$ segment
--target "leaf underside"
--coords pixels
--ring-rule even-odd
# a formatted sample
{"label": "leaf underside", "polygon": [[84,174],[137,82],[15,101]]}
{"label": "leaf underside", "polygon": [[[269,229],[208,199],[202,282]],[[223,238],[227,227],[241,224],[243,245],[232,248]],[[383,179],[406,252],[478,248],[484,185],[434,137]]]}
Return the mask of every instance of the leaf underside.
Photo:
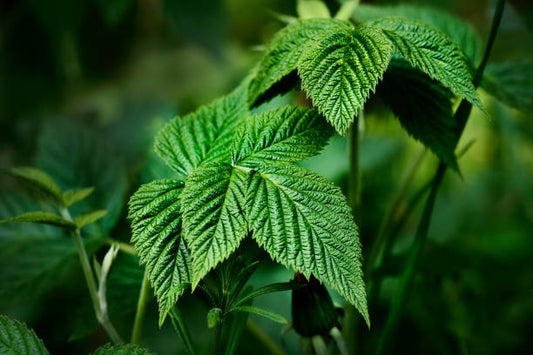
{"label": "leaf underside", "polygon": [[191,265],[190,254],[182,235],[181,196],[184,183],[178,180],[169,180],[158,180],[142,186],[131,198],[129,204],[129,217],[132,221],[132,239],[142,264],[146,264],[148,275],[158,299],[160,311],[160,325],[164,320],[167,314],[178,298],[190,284]]}
{"label": "leaf underside", "polygon": [[313,103],[340,134],[345,134],[358,113],[381,78],[389,62],[392,51],[392,46],[385,36],[378,30],[365,26],[359,26],[355,29],[346,22],[332,28],[322,31],[316,39],[308,42],[303,51],[298,64],[298,72],[302,80],[302,88],[312,99]]}
{"label": "leaf underside", "polygon": [[[458,167],[454,151],[458,140],[458,125],[453,116],[451,99],[453,96],[450,91],[420,71],[411,66],[403,60],[396,59],[391,62],[382,82],[378,85],[377,92],[384,102],[398,118],[401,124],[410,135],[431,149],[440,159],[450,167],[458,171]],[[407,95],[401,95],[397,93],[410,93]]]}

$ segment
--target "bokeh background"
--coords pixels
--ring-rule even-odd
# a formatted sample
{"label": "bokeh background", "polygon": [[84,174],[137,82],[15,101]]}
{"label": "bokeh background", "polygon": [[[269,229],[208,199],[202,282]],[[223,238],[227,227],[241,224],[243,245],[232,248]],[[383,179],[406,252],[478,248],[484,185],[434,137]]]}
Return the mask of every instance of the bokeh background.
{"label": "bokeh background", "polygon": [[[54,177],[63,189],[95,185],[97,192],[77,209],[108,208],[109,215],[87,234],[87,247],[101,257],[106,236],[128,242],[130,235],[125,202],[140,184],[170,174],[152,152],[153,137],[159,128],[173,116],[185,114],[234,88],[259,60],[262,47],[282,25],[275,14],[295,15],[296,1],[278,0],[0,0],[0,167],[26,165],[39,167]],[[492,353],[528,353],[533,345],[533,109],[522,113],[479,91],[489,115],[474,110],[459,147],[474,143],[459,160],[462,176],[449,171],[439,194],[429,237],[411,296],[396,338],[395,351],[409,353],[479,354]],[[107,341],[93,317],[73,242],[53,227],[0,224],[0,313],[25,321],[43,340],[53,354],[85,353]],[[362,198],[359,228],[366,253],[406,173],[423,147],[404,132],[396,119],[377,101],[370,102],[361,143]],[[533,6],[530,0],[508,1],[490,62],[533,61]],[[111,316],[122,334],[129,335],[143,272],[135,257],[120,255],[110,276],[108,293]],[[371,312],[374,330],[382,327],[404,258],[412,240],[421,211],[419,205],[398,228],[391,259],[383,268],[384,285]],[[470,23],[483,39],[487,38],[495,0],[422,0],[409,2],[441,8]],[[348,150],[345,137],[335,136],[322,155],[302,163],[345,188],[348,175]],[[155,300],[149,304],[143,345],[162,355],[184,351],[168,323],[158,330]],[[199,352],[208,352],[211,332],[206,325],[207,305],[200,299],[188,296],[179,301]],[[37,208],[35,200],[10,177],[0,176],[0,219]],[[282,337],[280,325],[251,316],[256,325],[288,353],[298,353],[298,337],[291,331]],[[252,279],[254,285],[290,280],[292,273],[267,261]],[[258,305],[280,312],[290,319],[290,292],[259,298]],[[429,152],[406,195],[411,197],[430,177],[438,161]],[[267,353],[253,333],[246,333],[238,352]],[[533,71],[523,70],[524,106],[533,105]],[[372,354],[376,332],[362,330],[359,339],[363,352]],[[363,1],[367,3],[399,3],[394,1]],[[339,4],[332,0],[327,4],[333,9]]]}

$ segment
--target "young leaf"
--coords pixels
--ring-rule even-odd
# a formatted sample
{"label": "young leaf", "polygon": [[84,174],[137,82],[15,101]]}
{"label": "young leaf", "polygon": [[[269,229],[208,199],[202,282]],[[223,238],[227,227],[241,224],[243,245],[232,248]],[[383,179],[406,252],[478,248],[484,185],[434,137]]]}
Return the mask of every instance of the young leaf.
{"label": "young leaf", "polygon": [[[409,134],[429,148],[445,163],[450,167],[458,171],[458,167],[454,151],[458,140],[457,131],[457,122],[453,116],[451,99],[453,96],[450,91],[420,71],[415,69],[403,60],[396,59],[391,62],[382,82],[378,86],[377,93],[397,117],[402,125]],[[408,93],[401,96],[397,93]]]}
{"label": "young leaf", "polygon": [[61,191],[52,178],[52,177],[43,171],[32,167],[14,167],[6,170],[5,171],[7,174],[25,181],[29,183],[43,193],[48,196],[52,198],[54,202],[62,204],[62,198]]}
{"label": "young leaf", "polygon": [[166,163],[173,169],[184,176],[188,175],[203,162],[215,161],[229,154],[232,139],[236,128],[248,114],[247,103],[247,83],[240,86],[231,94],[197,110],[193,113],[183,117],[177,117],[165,126],[156,137],[155,144],[155,150]]}
{"label": "young leaf", "polygon": [[146,349],[138,347],[137,345],[131,344],[119,344],[117,345],[107,344],[97,349],[96,349],[93,355],[156,355],[151,353]]}
{"label": "young leaf", "polygon": [[42,340],[37,337],[33,330],[29,329],[25,324],[2,315],[0,315],[0,354],[21,354],[44,355],[48,355],[49,353],[45,347]]}
{"label": "young leaf", "polygon": [[364,22],[376,20],[384,17],[399,16],[422,21],[445,33],[450,39],[458,45],[465,54],[472,64],[476,64],[481,53],[481,41],[475,30],[466,22],[441,9],[417,5],[407,4],[402,4],[386,6],[379,6],[367,4],[360,4],[355,10],[352,17],[357,21]]}
{"label": "young leaf", "polygon": [[298,65],[298,72],[302,80],[302,89],[312,98],[313,103],[340,134],[345,134],[349,127],[382,76],[389,62],[392,51],[392,46],[389,40],[378,30],[371,27],[361,26],[355,28],[347,23],[341,22],[336,26],[323,31],[314,40],[309,41],[303,50]]}
{"label": "young leaf", "polygon": [[66,191],[62,194],[62,200],[65,207],[69,207],[78,202],[86,198],[93,193],[94,189],[94,187],[90,187],[86,188],[74,189]]}
{"label": "young leaf", "polygon": [[457,45],[450,40],[445,34],[419,21],[398,17],[391,17],[373,21],[370,25],[381,28],[383,32],[394,44],[395,51],[407,60],[414,67],[427,74],[431,78],[438,81],[448,88],[455,94],[462,97],[483,110],[483,107],[477,95],[472,80],[469,67],[462,52]]}
{"label": "young leaf", "polygon": [[292,23],[277,33],[268,47],[260,62],[257,74],[250,84],[249,91],[249,104],[254,105],[258,100],[266,91],[292,72],[297,69],[297,64],[303,49],[308,41],[316,37],[317,34],[330,27],[338,25],[339,21],[329,19],[310,19],[312,20],[299,21]]}
{"label": "young leaf", "polygon": [[149,277],[158,299],[160,314],[160,326],[163,322],[167,314],[190,283],[190,276],[191,264],[189,252],[182,236],[181,195],[184,183],[178,180],[168,180],[155,181],[144,185],[131,197],[129,204],[129,217],[132,221],[132,240],[142,263],[146,265]]}
{"label": "young leaf", "polygon": [[[71,238],[66,237],[64,229],[45,224],[27,223],[17,223],[15,224],[0,224],[0,286],[0,303],[4,304],[34,299],[59,286],[68,283],[69,277],[81,275],[79,256],[75,244]],[[21,214],[25,211],[36,210],[39,206],[33,201],[23,196],[0,193],[0,218]],[[103,244],[102,238],[82,238],[89,256]],[[94,312],[91,306],[89,316],[93,317]]]}
{"label": "young leaf", "polygon": [[194,289],[202,278],[213,268],[228,257],[236,250],[240,242],[248,233],[245,217],[245,209],[243,205],[245,200],[247,172],[226,164],[206,164],[196,169],[187,179],[181,198],[188,203],[182,204],[184,235],[191,251],[192,267],[192,284]]}
{"label": "young leaf", "polygon": [[212,328],[216,326],[218,322],[220,322],[222,311],[220,308],[213,308],[209,310],[207,316],[207,320],[208,328]]}
{"label": "young leaf", "polygon": [[328,7],[320,0],[297,0],[297,11],[299,18],[303,19],[322,18],[330,18],[331,16]]}
{"label": "young leaf", "polygon": [[287,324],[288,323],[286,319],[281,315],[275,312],[265,309],[253,306],[238,306],[240,307],[235,307],[231,309],[230,308],[230,312],[243,312],[252,313],[271,320],[277,323],[283,324]]}
{"label": "young leaf", "polygon": [[334,288],[359,310],[369,324],[365,290],[361,268],[361,250],[356,227],[353,221],[350,210],[345,198],[339,189],[326,180],[311,172],[291,164],[281,163],[263,165],[253,177],[248,190],[249,219],[254,239],[278,262],[301,272],[308,278],[312,273],[320,280],[327,283]]}
{"label": "young leaf", "polygon": [[6,219],[1,219],[0,223],[13,222],[25,222],[45,224],[51,225],[59,227],[72,229],[76,228],[76,224],[64,219],[61,217],[51,213],[43,212],[37,211],[39,212],[30,212],[14,217]]}
{"label": "young leaf", "polygon": [[288,107],[282,107],[265,112],[259,115],[250,117],[237,133],[234,141],[233,152],[233,161],[238,162],[240,166],[253,166],[265,160],[278,160],[290,162],[297,162],[317,154],[327,143],[333,132],[330,126],[320,116],[316,110]]}
{"label": "young leaf", "polygon": [[97,221],[102,218],[107,214],[107,210],[99,210],[90,212],[84,213],[82,213],[76,216],[74,220],[75,225],[80,229],[87,225],[91,224]]}
{"label": "young leaf", "polygon": [[515,62],[493,63],[487,65],[481,84],[481,87],[490,94],[510,107],[529,113],[533,113],[533,61]]}

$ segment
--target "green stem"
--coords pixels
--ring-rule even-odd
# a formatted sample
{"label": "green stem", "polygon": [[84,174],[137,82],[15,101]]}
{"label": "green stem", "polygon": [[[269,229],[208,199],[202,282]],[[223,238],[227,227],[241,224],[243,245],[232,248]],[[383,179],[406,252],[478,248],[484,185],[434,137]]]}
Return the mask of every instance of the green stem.
{"label": "green stem", "polygon": [[283,350],[279,348],[277,344],[259,327],[255,324],[252,320],[248,319],[246,325],[247,330],[273,355],[284,355]]}
{"label": "green stem", "polygon": [[133,328],[132,332],[131,343],[139,345],[141,340],[142,328],[143,323],[145,314],[146,306],[148,300],[150,288],[150,284],[147,270],[145,270],[140,292],[138,300],[135,319]]}
{"label": "green stem", "polygon": [[386,215],[381,224],[376,238],[371,249],[366,266],[365,274],[369,276],[379,266],[383,248],[383,246],[386,242],[387,236],[389,236],[388,232],[394,219],[397,215],[401,204],[405,199],[408,189],[412,182],[420,166],[427,151],[427,149],[423,149],[409,170],[398,191]]}
{"label": "green stem", "polygon": [[[393,299],[391,310],[378,343],[377,354],[382,354],[391,343],[390,338],[394,331],[401,317],[410,290],[421,252],[427,238],[429,227],[437,193],[442,181],[447,167],[441,161],[434,177],[430,193],[425,204],[422,216],[417,229],[414,243],[409,253],[406,266],[401,276],[397,294]],[[479,86],[486,65],[497,33],[503,12],[505,0],[499,0],[496,9],[491,26],[491,30],[483,59],[476,72],[473,79],[473,83],[475,87]],[[468,119],[472,108],[472,104],[463,99],[457,110],[454,118],[460,123],[460,129],[457,136],[460,137]]]}
{"label": "green stem", "polygon": [[[348,187],[348,199],[352,212],[353,217],[358,226],[360,223],[361,182],[359,162],[359,148],[360,140],[359,123],[364,119],[363,114],[363,110],[361,110],[352,127],[349,139],[349,161],[350,165]],[[357,321],[358,313],[354,306],[348,305],[345,310],[345,317],[343,333],[346,343],[346,347],[349,354],[355,353],[356,346],[357,330],[358,326]]]}
{"label": "green stem", "polygon": [[223,319],[220,319],[215,325],[213,341],[212,346],[212,354],[216,355],[217,354],[223,354],[224,352],[224,347],[222,343],[222,337]]}
{"label": "green stem", "polygon": [[[82,268],[84,274],[96,317],[99,322],[103,327],[110,338],[115,344],[120,344],[124,342],[116,331],[109,318],[107,312],[103,312],[98,295],[97,284],[92,271],[87,253],[82,239],[80,230],[77,227],[72,233],[79,255]],[[60,212],[63,218],[69,221],[74,222],[67,208],[61,208]]]}

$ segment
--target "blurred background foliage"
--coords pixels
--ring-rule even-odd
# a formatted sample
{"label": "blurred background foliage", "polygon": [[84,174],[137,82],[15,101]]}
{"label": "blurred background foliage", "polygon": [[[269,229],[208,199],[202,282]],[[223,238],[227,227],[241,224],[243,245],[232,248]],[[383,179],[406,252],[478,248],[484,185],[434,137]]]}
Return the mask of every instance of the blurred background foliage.
{"label": "blurred background foliage", "polygon": [[[110,213],[96,226],[85,232],[87,247],[101,257],[108,236],[127,242],[131,238],[125,208],[127,199],[140,184],[170,173],[151,152],[153,138],[159,127],[175,115],[187,113],[232,89],[252,68],[262,53],[258,50],[283,25],[274,14],[295,15],[296,1],[278,0],[76,0],[0,0],[0,166],[31,165],[50,173],[62,189],[95,186],[95,193],[76,208],[80,211],[105,208]],[[510,85],[520,85],[524,96],[507,95],[512,107],[526,107],[525,114],[496,101],[480,90],[490,116],[474,111],[459,147],[475,142],[459,160],[462,176],[449,172],[441,189],[422,262],[394,347],[406,353],[527,353],[533,346],[533,143],[531,65],[524,65],[523,75],[507,78]],[[0,226],[0,312],[27,322],[44,341],[51,353],[85,353],[107,341],[96,325],[73,243],[57,229],[42,226],[4,224]],[[358,224],[366,254],[406,172],[423,147],[409,137],[378,100],[369,102],[361,144],[362,206]],[[533,6],[529,0],[509,0],[490,62],[533,61]],[[134,256],[121,255],[110,273],[108,294],[111,316],[121,334],[129,335],[143,272]],[[390,258],[378,271],[385,282],[370,310],[375,330],[383,325],[400,270],[419,218],[420,205],[393,230],[397,234]],[[410,3],[439,7],[470,23],[483,39],[487,37],[494,0],[417,0]],[[348,175],[348,150],[345,139],[337,135],[321,155],[302,163],[345,188]],[[151,301],[142,345],[163,355],[184,350],[168,323],[158,330],[155,300]],[[200,353],[208,351],[211,332],[206,326],[207,305],[200,299],[186,295],[179,303]],[[34,209],[35,199],[9,177],[1,176],[0,219]],[[280,325],[252,316],[253,323],[288,353],[298,352],[298,338],[292,331],[281,337]],[[267,262],[253,277],[254,286],[292,279],[292,273]],[[429,152],[406,194],[410,198],[427,182],[438,162]],[[281,313],[290,319],[290,292],[259,298],[259,305]],[[266,353],[257,337],[257,330],[247,329],[239,353]],[[358,342],[370,354],[375,347],[376,331],[360,330]],[[487,86],[491,75],[506,76],[504,68],[487,69]],[[408,207],[406,200],[400,202],[400,213]],[[325,2],[333,9],[339,5],[333,0]],[[373,1],[389,5],[398,1]],[[493,90],[506,89],[495,83]]]}

